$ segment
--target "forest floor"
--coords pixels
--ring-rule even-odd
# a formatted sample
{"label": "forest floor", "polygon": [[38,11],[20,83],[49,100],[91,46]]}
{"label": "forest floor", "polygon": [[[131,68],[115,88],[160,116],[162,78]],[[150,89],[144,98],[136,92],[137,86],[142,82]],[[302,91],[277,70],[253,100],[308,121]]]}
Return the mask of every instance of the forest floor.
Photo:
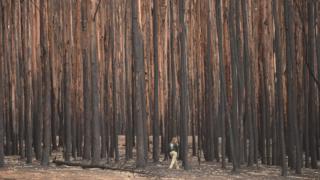
{"label": "forest floor", "polygon": [[[163,161],[163,156],[161,156],[159,163],[153,163],[151,157],[153,156],[149,153],[149,161],[146,168],[142,169],[134,169],[135,163],[133,160],[125,161],[124,154],[123,138],[119,138],[120,152],[120,162],[116,163],[110,161],[107,166],[114,168],[126,169],[129,172],[124,172],[115,170],[101,169],[96,168],[88,169],[83,169],[80,167],[62,165],[57,167],[54,163],[50,163],[49,167],[41,167],[38,161],[34,160],[32,164],[25,164],[25,160],[20,160],[18,156],[7,156],[5,160],[6,166],[0,169],[0,180],[31,179],[39,180],[44,179],[48,180],[61,179],[76,180],[112,179],[116,180],[133,179],[219,179],[223,180],[226,179],[320,179],[320,170],[306,169],[302,169],[302,175],[297,175],[291,170],[288,171],[288,176],[285,178],[280,175],[281,171],[280,167],[262,165],[251,167],[242,166],[240,170],[236,173],[232,173],[232,164],[228,163],[226,169],[221,169],[221,163],[213,162],[207,162],[201,161],[200,166],[197,157],[189,157],[191,168],[190,170],[186,171],[182,169],[168,169],[170,161],[169,160]],[[59,152],[54,152],[52,156],[62,160],[61,151]],[[73,160],[73,162],[87,163],[79,160]],[[102,165],[106,164],[106,160],[102,160]]]}

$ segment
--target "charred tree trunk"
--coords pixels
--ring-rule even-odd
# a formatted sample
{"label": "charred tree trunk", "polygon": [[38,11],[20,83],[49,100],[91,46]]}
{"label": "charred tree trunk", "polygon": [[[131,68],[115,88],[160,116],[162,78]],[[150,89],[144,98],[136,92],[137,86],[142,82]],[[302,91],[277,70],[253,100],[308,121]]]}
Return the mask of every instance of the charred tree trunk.
{"label": "charred tree trunk", "polygon": [[[32,52],[30,48],[26,48],[25,51],[25,57],[24,61],[25,71],[25,87],[24,85],[25,99],[24,103],[25,109],[25,122],[26,126],[25,133],[26,131],[25,137],[26,159],[26,163],[32,163],[32,143],[33,145],[32,138],[32,102],[31,104],[32,98],[32,76],[31,78],[32,72],[31,64],[32,62]],[[27,41],[31,41],[32,37],[30,32],[32,25],[30,21],[26,23],[26,29],[28,33],[26,35],[26,39]],[[31,8],[32,6],[30,2],[26,2],[26,3],[25,7],[27,12],[27,18],[30,18],[31,16],[32,9]]]}
{"label": "charred tree trunk", "polygon": [[153,158],[154,162],[158,162],[159,160],[159,72],[158,53],[158,21],[157,17],[158,13],[158,0],[153,0],[153,38],[154,58],[154,109],[153,116],[154,114],[153,121]]}
{"label": "charred tree trunk", "polygon": [[[251,101],[252,93],[250,85],[250,83],[253,83],[252,81],[251,74],[251,58],[249,50],[248,29],[248,13],[247,4],[246,0],[242,0],[241,2],[243,22],[243,43],[244,41],[243,50],[244,63],[245,79],[245,121],[246,121],[248,125],[249,135],[249,143],[248,162],[248,166],[252,166],[253,165],[254,155],[254,136],[253,129],[252,116]],[[247,147],[246,145],[245,143],[245,147]]]}
{"label": "charred tree trunk", "polygon": [[[316,103],[314,99],[316,98],[316,94],[315,83],[313,79],[309,82],[309,110],[310,130],[310,134],[309,138],[310,142],[311,167],[315,169],[317,168],[317,158],[316,131],[316,115],[317,117]],[[308,1],[308,46],[308,63],[309,69],[312,73],[315,72],[315,40],[316,42],[315,31],[316,26],[315,23],[315,1]],[[305,157],[308,158],[310,157]]]}
{"label": "charred tree trunk", "polygon": [[48,7],[48,2],[45,0],[41,0],[40,3],[40,9],[41,7],[40,16],[40,34],[41,54],[41,58],[43,63],[44,73],[44,79],[43,77],[45,90],[44,93],[44,106],[43,117],[44,115],[43,122],[43,145],[41,165],[48,166],[49,164],[49,156],[51,144],[50,137],[50,132],[51,110],[51,89],[50,84],[51,86],[50,77],[50,63],[48,47]]}
{"label": "charred tree trunk", "polygon": [[233,171],[237,171],[238,166],[239,168],[238,155],[237,151],[234,150],[238,148],[238,139],[237,141],[238,135],[237,123],[238,119],[238,88],[237,73],[238,75],[237,67],[238,59],[237,54],[236,43],[234,26],[235,16],[235,0],[231,0],[230,4],[229,17],[229,22],[230,46],[231,53],[232,75],[232,109],[231,116],[232,122],[231,124],[229,134],[230,132],[230,141],[231,149],[232,159],[233,167]]}
{"label": "charred tree trunk", "polygon": [[[118,117],[118,107],[117,88],[117,79],[118,75],[116,65],[118,59],[117,59],[115,54],[118,52],[116,52],[115,43],[115,31],[114,27],[111,27],[111,35],[112,43],[111,41],[112,51],[112,57],[111,55],[112,61],[111,59],[112,65],[112,96],[113,118],[112,116],[113,122],[112,121],[113,126],[112,133],[112,138],[114,153],[115,160],[116,162],[119,161],[118,139],[118,121],[120,120]],[[112,16],[112,22],[115,23],[115,15],[113,14]],[[111,6],[111,7],[114,7],[115,1],[113,0]],[[114,11],[113,8],[111,8],[113,13],[115,12]]]}
{"label": "charred tree trunk", "polygon": [[81,2],[82,29],[83,36],[82,42],[82,50],[83,72],[83,98],[84,116],[83,114],[84,120],[84,140],[83,157],[84,159],[89,160],[91,159],[91,130],[92,106],[91,91],[90,87],[91,87],[90,83],[91,79],[90,68],[90,59],[88,55],[88,12],[87,7],[88,5],[87,0],[85,0]]}
{"label": "charred tree trunk", "polygon": [[[100,96],[98,82],[99,84],[99,67],[97,53],[97,37],[96,28],[97,24],[94,18],[93,20],[90,24],[90,31],[91,37],[90,35],[91,54],[92,62],[91,60],[92,70],[91,72],[92,74],[92,119],[91,123],[92,123],[91,129],[92,133],[92,164],[95,165],[99,164],[101,157],[101,152],[100,131],[100,124],[99,101]],[[95,3],[93,7],[97,8]]]}
{"label": "charred tree trunk", "polygon": [[183,165],[185,170],[189,170],[188,155],[188,127],[189,117],[188,113],[189,113],[188,91],[188,71],[187,42],[187,38],[186,36],[187,32],[185,20],[185,1],[183,0],[179,0],[179,21],[181,29],[179,43],[180,41],[180,54],[181,52],[180,59],[180,94],[181,96],[180,101],[181,115],[180,124],[181,132],[180,130],[181,138],[181,154]]}
{"label": "charred tree trunk", "polygon": [[70,11],[71,1],[67,1],[65,2],[64,3],[64,21],[66,25],[66,26],[64,30],[64,44],[66,49],[63,51],[65,52],[64,57],[64,81],[63,85],[64,97],[64,112],[63,110],[64,118],[64,150],[64,156],[66,161],[70,161],[70,157],[72,153],[72,146],[71,125],[71,116],[72,118],[71,109],[71,88],[70,86],[72,78],[71,65],[71,42],[70,38],[71,34],[70,30],[72,25],[70,21],[71,21],[72,15],[72,11]]}
{"label": "charred tree trunk", "polygon": [[134,68],[135,76],[134,83],[135,81],[134,94],[134,116],[136,127],[137,145],[136,143],[137,153],[137,167],[146,167],[146,157],[145,159],[147,153],[145,147],[145,132],[144,128],[145,126],[145,122],[144,115],[146,110],[143,107],[143,103],[146,103],[143,101],[144,91],[144,70],[143,47],[143,39],[139,25],[138,18],[138,5],[137,0],[132,0],[132,40],[133,54]]}
{"label": "charred tree trunk", "polygon": [[294,40],[293,34],[292,13],[292,0],[285,0],[284,3],[285,22],[286,30],[286,44],[287,72],[287,76],[288,82],[287,80],[288,100],[288,121],[290,128],[291,133],[290,140],[292,144],[293,149],[289,150],[295,153],[292,158],[296,157],[294,166],[297,174],[301,174],[301,157],[300,138],[298,129],[297,116],[297,108],[296,103],[297,105],[296,78],[296,58],[294,54],[293,40]]}
{"label": "charred tree trunk", "polygon": [[[131,64],[128,63],[130,57],[128,52],[129,47],[131,47],[127,40],[127,35],[131,33],[127,33],[128,29],[128,25],[127,24],[131,21],[127,21],[130,20],[130,16],[128,16],[127,4],[126,2],[125,11],[125,22],[126,20],[125,27],[125,40],[124,45],[126,50],[125,51],[125,78],[126,84],[125,88],[127,100],[126,103],[126,113],[127,117],[126,130],[126,159],[132,159],[133,157],[133,138],[134,140],[133,130],[132,107],[132,99],[131,88],[133,83],[130,80],[130,79],[132,75],[132,71]],[[130,4],[128,2],[129,6],[130,8]]]}
{"label": "charred tree trunk", "polygon": [[276,57],[276,93],[277,97],[276,106],[276,117],[280,128],[278,129],[280,137],[280,148],[281,164],[282,170],[281,172],[282,176],[287,176],[286,152],[284,130],[284,109],[283,88],[282,61],[280,49],[280,30],[279,17],[278,19],[279,13],[279,8],[277,5],[278,2],[275,0],[272,1],[273,9],[273,17],[275,29],[275,40],[274,49]]}
{"label": "charred tree trunk", "polygon": [[210,5],[210,1],[208,1],[208,9],[207,30],[207,41],[206,56],[204,60],[204,64],[205,84],[205,114],[206,130],[205,132],[206,136],[204,144],[205,144],[204,149],[204,156],[207,161],[213,161],[214,153],[214,140],[213,113],[214,109],[213,108],[213,83],[212,72],[211,55],[211,51],[212,47],[211,42],[211,19],[210,21],[211,14]]}
{"label": "charred tree trunk", "polygon": [[226,146],[225,125],[226,119],[228,123],[229,121],[229,114],[227,102],[226,87],[225,73],[225,69],[223,49],[223,37],[222,30],[223,28],[221,16],[221,0],[217,0],[216,3],[216,12],[217,32],[218,39],[219,59],[219,68],[220,88],[220,97],[219,114],[219,118],[221,122],[221,134],[222,138],[221,143],[221,156],[222,168],[226,168],[225,156],[226,150]]}
{"label": "charred tree trunk", "polygon": [[0,38],[0,62],[0,167],[3,167],[4,165],[4,122],[4,66],[4,55],[3,55],[5,50],[4,45],[4,8],[1,0],[0,5],[0,10],[1,8],[0,17],[0,27],[1,31]]}

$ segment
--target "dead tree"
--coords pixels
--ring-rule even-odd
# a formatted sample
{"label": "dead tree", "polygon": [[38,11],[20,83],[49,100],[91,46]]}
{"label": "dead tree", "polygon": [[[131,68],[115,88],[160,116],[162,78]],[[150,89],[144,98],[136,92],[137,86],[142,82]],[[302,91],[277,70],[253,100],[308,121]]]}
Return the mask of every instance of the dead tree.
{"label": "dead tree", "polygon": [[230,42],[231,55],[232,73],[232,98],[231,117],[232,121],[231,125],[229,129],[230,137],[230,141],[231,149],[232,159],[233,167],[233,171],[237,171],[237,169],[239,166],[238,157],[238,153],[236,153],[235,149],[238,149],[237,143],[238,131],[237,127],[238,115],[238,91],[237,72],[238,74],[237,67],[238,59],[237,55],[236,43],[234,26],[235,16],[235,0],[231,0],[230,4],[229,17],[229,23],[228,21],[229,26]]}
{"label": "dead tree", "polygon": [[2,33],[0,35],[0,58],[0,167],[3,167],[4,165],[4,114],[3,116],[4,110],[4,100],[3,102],[4,96],[4,90],[3,92],[4,86],[4,76],[3,72],[4,72],[3,68],[4,56],[3,58],[4,49],[5,49],[3,44],[4,40],[4,21],[3,23],[4,16],[3,11],[4,13],[4,8],[1,0],[0,5],[0,10],[1,8],[0,17],[0,28]]}
{"label": "dead tree", "polygon": [[158,162],[159,160],[159,98],[159,73],[158,54],[158,21],[157,17],[158,13],[158,0],[153,0],[153,38],[154,58],[154,103],[153,122],[153,158],[154,162]]}
{"label": "dead tree", "polygon": [[134,116],[136,128],[137,144],[136,143],[137,153],[137,167],[145,167],[146,163],[146,159],[145,158],[147,153],[145,147],[145,129],[144,131],[145,126],[145,122],[144,115],[146,110],[143,108],[144,98],[143,99],[144,93],[144,70],[143,47],[143,43],[141,31],[139,26],[138,17],[138,5],[137,0],[132,0],[132,38],[133,56],[134,66],[135,78],[134,83],[135,81],[134,90]]}
{"label": "dead tree", "polygon": [[221,0],[217,0],[216,3],[216,12],[217,32],[218,39],[219,59],[219,69],[220,89],[220,93],[219,114],[219,118],[221,122],[221,137],[222,135],[221,148],[222,168],[226,168],[225,155],[226,148],[225,123],[227,119],[227,121],[228,125],[230,121],[229,117],[229,111],[227,103],[226,86],[225,72],[225,68],[223,52],[223,35],[222,31],[223,27],[222,28],[221,9]]}
{"label": "dead tree", "polygon": [[[32,79],[31,75],[32,67],[31,65],[32,61],[32,52],[30,49],[26,48],[25,47],[24,54],[25,60],[24,58],[25,73],[24,77],[25,83],[24,89],[25,95],[25,99],[24,103],[25,109],[25,123],[26,131],[25,137],[26,159],[26,163],[32,163],[32,143],[33,145],[32,136]],[[25,25],[27,32],[25,36],[25,40],[30,42],[32,38],[32,34],[30,32],[30,30],[32,26],[32,21],[28,21]],[[28,14],[26,18],[30,18],[32,13],[32,3],[28,2],[26,2],[25,6],[27,13]]]}
{"label": "dead tree", "polygon": [[285,18],[286,36],[286,47],[287,69],[287,76],[288,106],[288,118],[290,137],[289,142],[292,148],[291,151],[292,155],[290,156],[292,160],[294,160],[295,164],[293,164],[295,168],[297,174],[301,174],[301,156],[300,139],[297,120],[297,105],[296,74],[295,72],[296,68],[296,58],[294,52],[293,41],[294,39],[292,19],[292,0],[284,0],[284,14]]}
{"label": "dead tree", "polygon": [[41,165],[48,166],[49,162],[49,154],[51,146],[50,135],[51,107],[51,89],[50,84],[51,86],[50,77],[50,61],[49,57],[48,40],[48,29],[49,31],[48,24],[48,2],[45,0],[41,0],[40,3],[40,34],[41,54],[41,58],[43,63],[44,73],[44,90],[45,88],[44,95],[44,108],[43,117],[44,115],[43,124],[43,145]]}
{"label": "dead tree", "polygon": [[284,135],[284,109],[283,88],[282,61],[280,47],[280,27],[279,20],[278,16],[279,16],[277,3],[279,3],[275,0],[273,0],[272,3],[274,25],[275,27],[275,44],[274,49],[276,57],[276,92],[277,96],[275,108],[276,110],[276,116],[279,126],[278,130],[280,135],[280,151],[282,171],[282,176],[286,176],[287,174],[287,167],[285,158],[286,156],[285,138]]}
{"label": "dead tree", "polygon": [[82,48],[83,73],[83,98],[84,116],[83,114],[84,120],[84,139],[83,158],[87,160],[91,160],[91,129],[92,105],[91,87],[90,83],[91,79],[90,68],[90,59],[88,55],[88,20],[88,12],[87,8],[88,6],[88,2],[89,1],[85,0],[81,2],[81,8],[82,30],[82,40],[81,44]]}
{"label": "dead tree", "polygon": [[[92,123],[91,127],[92,135],[92,164],[95,165],[99,164],[101,157],[101,152],[100,131],[100,125],[99,100],[100,96],[99,93],[99,89],[98,85],[99,81],[99,67],[97,53],[97,43],[96,22],[94,18],[89,20],[90,21],[89,25],[91,37],[90,42],[91,60],[92,72],[91,70],[92,77],[91,75],[92,81],[92,119],[91,123]],[[96,7],[95,3],[92,7]],[[93,17],[88,17],[91,18]]]}
{"label": "dead tree", "polygon": [[[317,152],[316,148],[317,144],[316,139],[316,131],[315,127],[317,126],[316,123],[316,103],[314,99],[316,98],[316,90],[315,83],[312,79],[309,83],[309,106],[310,134],[309,139],[310,137],[310,147],[311,163],[311,167],[316,169],[317,167]],[[315,1],[308,1],[308,54],[308,61],[307,59],[310,72],[315,72],[315,49],[316,47],[315,42],[316,44],[315,30],[316,26],[315,25]],[[305,157],[308,158],[310,157]]]}
{"label": "dead tree", "polygon": [[179,21],[181,29],[179,43],[180,41],[180,92],[181,96],[180,101],[181,114],[180,125],[181,131],[180,129],[181,147],[181,157],[185,171],[189,169],[188,156],[188,127],[189,117],[188,113],[189,109],[188,94],[188,70],[187,43],[187,39],[186,34],[187,32],[185,20],[185,1],[183,0],[179,0]]}
{"label": "dead tree", "polygon": [[63,19],[66,25],[64,31],[63,38],[65,47],[64,62],[64,72],[63,70],[64,78],[63,86],[64,102],[64,108],[63,112],[64,116],[64,125],[63,123],[64,131],[64,156],[66,161],[70,161],[70,157],[72,153],[72,147],[71,126],[71,88],[70,86],[72,77],[71,66],[71,57],[72,59],[71,52],[71,28],[72,24],[70,21],[72,17],[72,11],[70,11],[71,3],[71,1],[65,1],[63,7],[63,14],[64,19]]}
{"label": "dead tree", "polygon": [[210,0],[208,1],[208,5],[207,34],[207,41],[206,56],[204,60],[204,64],[205,84],[205,118],[206,129],[205,134],[206,136],[204,144],[205,144],[204,149],[204,156],[207,161],[212,161],[214,156],[214,133],[213,128],[214,130],[213,121],[214,121],[213,114],[214,109],[213,108],[213,79],[212,75],[211,50],[212,47],[211,42],[211,21],[210,19],[211,15],[210,4]]}

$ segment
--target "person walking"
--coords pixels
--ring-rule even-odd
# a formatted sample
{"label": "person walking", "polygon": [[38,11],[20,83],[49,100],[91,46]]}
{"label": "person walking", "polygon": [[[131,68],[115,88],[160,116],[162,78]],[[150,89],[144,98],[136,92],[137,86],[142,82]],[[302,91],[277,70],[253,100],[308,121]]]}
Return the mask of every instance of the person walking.
{"label": "person walking", "polygon": [[175,137],[173,137],[170,144],[169,143],[170,153],[169,153],[171,157],[172,158],[171,163],[169,167],[169,169],[172,169],[174,165],[176,169],[179,169],[179,165],[177,159],[178,154],[179,150],[179,148],[178,139]]}

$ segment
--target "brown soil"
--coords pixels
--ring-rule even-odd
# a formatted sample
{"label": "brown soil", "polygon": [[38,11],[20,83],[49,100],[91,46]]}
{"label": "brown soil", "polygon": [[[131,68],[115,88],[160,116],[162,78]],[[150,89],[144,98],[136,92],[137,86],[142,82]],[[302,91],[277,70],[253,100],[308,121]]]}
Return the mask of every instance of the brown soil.
{"label": "brown soil", "polygon": [[[0,168],[0,179],[8,180],[19,179],[28,179],[26,180],[37,179],[53,180],[56,179],[81,180],[120,179],[187,179],[259,179],[287,179],[280,176],[280,168],[276,166],[269,166],[259,165],[259,167],[250,167],[243,166],[237,173],[233,173],[231,163],[227,164],[227,169],[221,169],[221,163],[213,162],[204,162],[198,163],[197,157],[189,157],[191,169],[187,171],[180,169],[179,170],[173,169],[168,169],[170,161],[169,160],[163,161],[163,157],[159,158],[161,159],[159,163],[153,163],[151,159],[151,154],[149,154],[150,161],[145,169],[135,169],[135,165],[134,160],[126,161],[122,155],[119,163],[109,162],[107,166],[118,168],[134,170],[136,172],[123,172],[111,170],[93,169],[83,169],[80,167],[58,166],[50,162],[50,166],[45,168],[40,166],[38,161],[34,160],[32,164],[30,165],[25,164],[25,160],[20,160],[18,156],[9,156],[5,158],[6,165],[4,168]],[[298,175],[294,174],[294,171],[289,170],[287,178],[290,179],[320,179],[320,170],[306,169],[302,169],[302,175]],[[124,155],[123,137],[120,138],[120,154]],[[61,152],[54,152],[52,156],[62,160]],[[101,165],[107,164],[107,160],[103,160]],[[72,161],[80,162],[78,159]]]}

